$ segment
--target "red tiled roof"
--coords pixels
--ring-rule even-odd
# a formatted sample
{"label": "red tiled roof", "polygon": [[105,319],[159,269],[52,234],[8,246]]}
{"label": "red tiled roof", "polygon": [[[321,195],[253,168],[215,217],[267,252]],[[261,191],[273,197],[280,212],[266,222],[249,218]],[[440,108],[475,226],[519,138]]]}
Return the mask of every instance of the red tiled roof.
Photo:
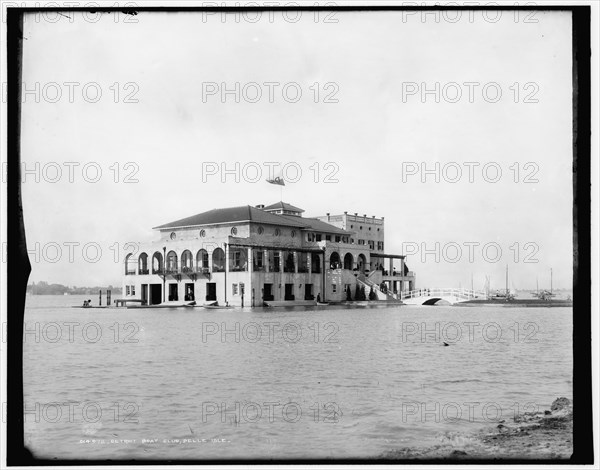
{"label": "red tiled roof", "polygon": [[316,232],[329,233],[343,235],[352,235],[354,232],[344,230],[338,227],[322,221],[316,218],[301,218],[297,216],[279,215],[279,217],[285,218],[289,220],[300,219],[305,225],[307,230],[312,230]]}
{"label": "red tiled roof", "polygon": [[303,228],[306,225],[299,221],[289,220],[278,215],[263,211],[252,206],[247,205],[235,207],[215,209],[192,216],[155,227],[153,229],[163,229],[216,224],[224,223],[248,221],[267,224],[297,227]]}
{"label": "red tiled roof", "polygon": [[294,212],[299,212],[301,213],[305,211],[302,209],[285,202],[280,201],[280,202],[275,203],[270,205],[263,208],[263,210],[267,211],[272,210],[282,210]]}
{"label": "red tiled roof", "polygon": [[303,218],[299,216],[281,215],[270,213],[252,206],[247,205],[235,207],[215,209],[192,216],[155,227],[157,230],[217,224],[239,222],[250,222],[298,228],[317,232],[328,233],[343,235],[350,235],[354,232],[349,232],[315,218]]}

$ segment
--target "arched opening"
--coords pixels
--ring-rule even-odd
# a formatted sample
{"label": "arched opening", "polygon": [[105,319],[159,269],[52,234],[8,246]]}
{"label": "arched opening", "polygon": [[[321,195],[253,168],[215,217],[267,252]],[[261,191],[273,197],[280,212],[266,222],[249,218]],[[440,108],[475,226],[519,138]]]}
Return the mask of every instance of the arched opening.
{"label": "arched opening", "polygon": [[358,265],[357,267],[360,272],[363,273],[365,272],[366,264],[366,258],[363,254],[359,254],[358,257]]}
{"label": "arched opening", "polygon": [[177,267],[178,258],[177,255],[174,251],[170,251],[167,255],[166,264],[166,272],[169,273],[176,273],[178,268]]}
{"label": "arched opening", "polygon": [[181,258],[181,264],[182,272],[187,273],[193,272],[194,269],[193,264],[193,256],[191,252],[192,251],[186,250],[182,253]]}
{"label": "arched opening", "polygon": [[330,268],[333,269],[337,269],[341,267],[340,257],[338,253],[336,252],[332,252],[330,256]]}
{"label": "arched opening", "polygon": [[222,248],[216,248],[212,254],[212,272],[225,272],[225,254]]}
{"label": "arched opening", "polygon": [[126,255],[125,260],[125,274],[128,275],[136,274],[136,261],[133,257],[133,254],[130,253]]}
{"label": "arched opening", "polygon": [[314,273],[320,273],[321,271],[321,255],[317,253],[311,253],[311,272]]}
{"label": "arched opening", "polygon": [[293,273],[295,272],[295,267],[294,252],[290,251],[286,251],[285,253],[284,251],[284,272]]}
{"label": "arched opening", "polygon": [[209,266],[209,258],[208,253],[205,249],[201,249],[197,252],[196,259],[196,264],[198,272],[208,272]]}
{"label": "arched opening", "polygon": [[152,273],[155,274],[162,274],[163,272],[163,256],[160,252],[156,252],[153,254],[152,263]]}
{"label": "arched opening", "polygon": [[145,253],[141,253],[138,259],[138,273],[141,275],[145,274],[149,274],[148,265],[148,255]]}
{"label": "arched opening", "polygon": [[353,256],[351,253],[347,253],[344,257],[344,266],[343,264],[344,269],[351,270],[353,269]]}

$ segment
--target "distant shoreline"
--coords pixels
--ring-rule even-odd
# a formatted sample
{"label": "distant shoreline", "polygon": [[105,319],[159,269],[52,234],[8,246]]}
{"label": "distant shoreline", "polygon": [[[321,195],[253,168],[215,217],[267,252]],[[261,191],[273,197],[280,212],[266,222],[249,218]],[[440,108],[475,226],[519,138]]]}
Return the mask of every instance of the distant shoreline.
{"label": "distant shoreline", "polygon": [[80,287],[74,286],[71,287],[60,284],[49,284],[44,281],[39,281],[41,282],[29,284],[26,291],[27,295],[56,295],[60,296],[65,295],[96,295],[101,291],[105,294],[109,289],[113,295],[122,295],[122,287],[120,286],[115,287],[111,285],[107,286]]}

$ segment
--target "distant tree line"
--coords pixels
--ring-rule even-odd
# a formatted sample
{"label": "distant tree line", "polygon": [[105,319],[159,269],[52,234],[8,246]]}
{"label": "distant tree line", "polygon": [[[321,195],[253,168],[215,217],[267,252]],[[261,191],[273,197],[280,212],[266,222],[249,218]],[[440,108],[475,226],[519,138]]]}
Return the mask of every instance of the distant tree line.
{"label": "distant tree line", "polygon": [[71,287],[60,284],[49,284],[43,280],[37,283],[34,282],[27,286],[27,293],[33,295],[64,295],[65,293],[71,295],[78,295],[97,294],[101,289],[104,293],[107,290],[111,290],[112,294],[121,294],[122,290],[121,287],[114,287],[111,285],[108,286],[82,287],[73,286]]}

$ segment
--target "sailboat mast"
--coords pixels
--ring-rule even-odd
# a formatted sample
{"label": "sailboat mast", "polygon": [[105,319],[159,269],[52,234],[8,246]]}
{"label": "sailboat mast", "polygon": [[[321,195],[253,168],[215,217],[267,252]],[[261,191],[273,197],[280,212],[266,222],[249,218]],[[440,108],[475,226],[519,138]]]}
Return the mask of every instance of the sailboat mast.
{"label": "sailboat mast", "polygon": [[551,280],[551,295],[553,292],[553,272],[551,267],[550,269],[550,273],[551,277],[550,282]]}
{"label": "sailboat mast", "polygon": [[508,286],[508,264],[506,267],[506,293],[508,296],[509,291]]}

